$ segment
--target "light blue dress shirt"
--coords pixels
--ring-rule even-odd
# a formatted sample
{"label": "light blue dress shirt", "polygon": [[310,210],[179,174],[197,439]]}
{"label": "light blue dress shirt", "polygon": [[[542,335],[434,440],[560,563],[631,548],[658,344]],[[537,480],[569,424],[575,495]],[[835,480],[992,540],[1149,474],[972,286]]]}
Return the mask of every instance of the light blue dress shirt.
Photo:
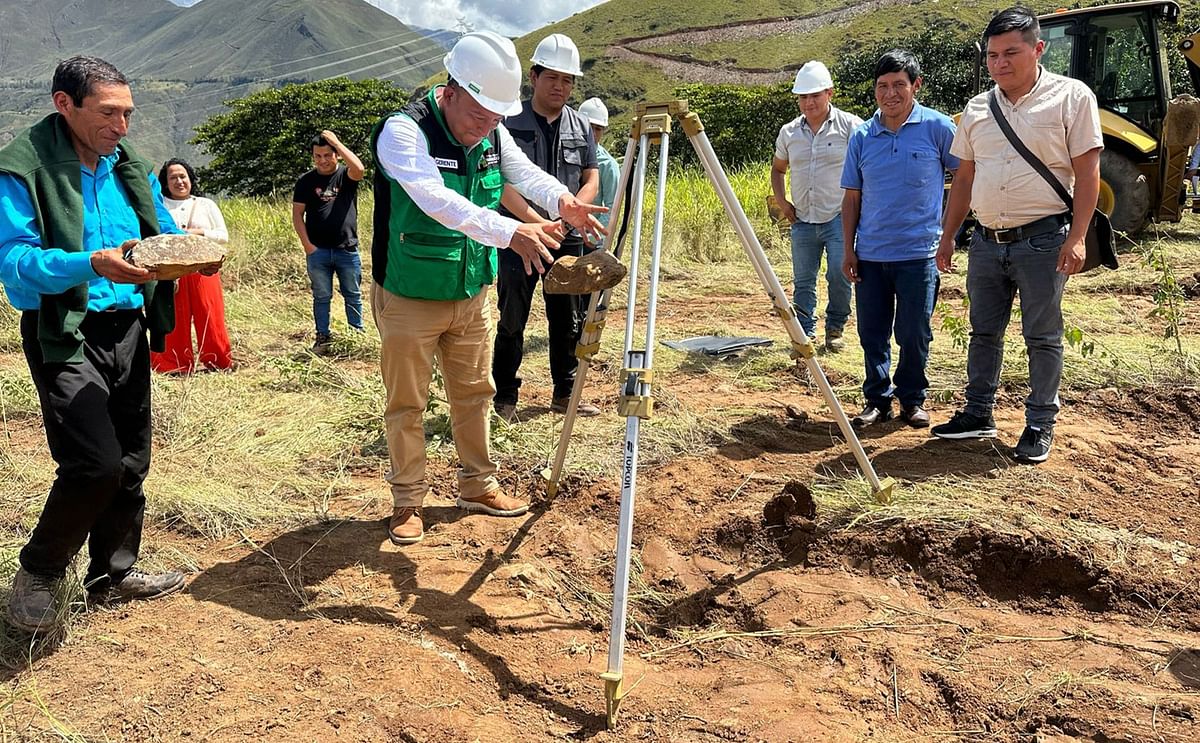
{"label": "light blue dress shirt", "polygon": [[[87,283],[89,287],[88,311],[142,308],[144,301],[140,285],[115,283],[97,275],[91,267],[90,254],[98,250],[118,247],[127,240],[140,238],[140,227],[127,193],[113,170],[118,158],[115,154],[100,158],[94,173],[81,165],[83,208],[83,252],[70,252],[51,246],[43,247],[31,198],[24,182],[10,174],[0,174],[0,280],[10,303],[16,310],[34,310],[40,307],[41,295],[61,293],[78,284]],[[161,233],[182,234],[164,205],[156,176],[152,173],[149,178]]]}
{"label": "light blue dress shirt", "polygon": [[[618,163],[604,147],[597,144],[596,150],[600,184],[597,200],[597,204],[612,209],[615,199],[619,180],[620,170]],[[608,226],[611,213],[595,215],[604,226]]]}
{"label": "light blue dress shirt", "polygon": [[935,254],[941,231],[942,202],[945,170],[957,170],[960,161],[949,153],[956,129],[953,121],[942,113],[916,103],[906,122],[895,133],[883,125],[879,111],[855,130],[849,140],[841,181],[842,188],[860,190],[862,197],[855,249],[860,260],[887,262],[932,258]]}

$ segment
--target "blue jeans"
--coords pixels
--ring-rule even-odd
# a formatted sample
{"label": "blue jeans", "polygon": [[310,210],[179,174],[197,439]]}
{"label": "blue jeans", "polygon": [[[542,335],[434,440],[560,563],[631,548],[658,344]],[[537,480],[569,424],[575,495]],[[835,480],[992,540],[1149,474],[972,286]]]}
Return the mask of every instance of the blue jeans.
{"label": "blue jeans", "polygon": [[340,295],[344,298],[347,321],[351,328],[357,330],[363,330],[361,290],[361,261],[357,250],[348,250],[319,248],[307,257],[307,271],[310,279],[313,296],[313,312],[317,335],[328,335],[330,331],[330,309],[333,292],[333,276],[337,275]]}
{"label": "blue jeans", "polygon": [[1064,225],[1059,231],[1034,236],[1026,240],[1002,245],[987,241],[977,229],[969,249],[967,283],[971,332],[968,354],[966,401],[966,412],[979,416],[991,415],[1001,372],[1005,336],[1015,295],[1020,294],[1022,331],[1028,353],[1030,393],[1026,400],[1026,424],[1046,428],[1053,427],[1059,408],[1058,392],[1063,366],[1063,325],[1061,302],[1067,276],[1057,272],[1058,255],[1070,227]]}
{"label": "blue jeans", "polygon": [[[932,339],[931,319],[940,285],[940,278],[933,258],[891,262],[859,261],[860,280],[855,289],[858,333],[864,353],[865,375],[863,391],[866,402],[886,410],[895,396],[905,408],[924,404],[928,383],[925,371]],[[892,330],[900,352],[893,381],[890,375]]]}
{"label": "blue jeans", "polygon": [[819,224],[798,222],[791,226],[792,259],[794,276],[793,306],[802,327],[809,336],[815,335],[816,322],[815,313],[817,301],[817,279],[823,255],[827,257],[826,279],[828,288],[828,300],[825,313],[826,331],[843,329],[850,314],[851,284],[841,271],[844,249],[841,218],[840,214],[828,222]]}

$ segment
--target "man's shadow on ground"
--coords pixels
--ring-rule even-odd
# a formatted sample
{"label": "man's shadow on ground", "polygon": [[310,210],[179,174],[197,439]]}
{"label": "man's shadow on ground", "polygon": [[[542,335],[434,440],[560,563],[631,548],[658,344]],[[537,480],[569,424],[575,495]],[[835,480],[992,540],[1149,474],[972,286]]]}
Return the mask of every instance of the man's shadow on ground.
{"label": "man's shadow on ground", "polygon": [[[404,552],[382,549],[386,520],[343,520],[305,526],[272,539],[237,561],[217,564],[197,575],[188,590],[195,599],[219,604],[268,620],[302,621],[323,618],[333,620],[399,626],[405,617],[395,608],[397,604],[407,604],[406,616],[419,619],[424,630],[472,656],[492,675],[502,695],[515,694],[578,726],[586,738],[605,729],[604,715],[581,710],[549,695],[540,683],[519,677],[504,659],[484,648],[471,636],[476,632],[496,632],[495,621],[472,597],[496,569],[510,560],[545,510],[533,511],[502,551],[489,550],[472,575],[453,593],[421,587],[415,561]],[[311,606],[319,597],[316,587],[343,568],[361,565],[367,570],[389,575],[397,595],[390,607],[353,604]],[[455,522],[464,515],[459,509],[448,507],[425,508],[426,527]],[[505,628],[504,632],[531,633],[543,630]],[[560,627],[583,627],[575,623],[563,623]]]}

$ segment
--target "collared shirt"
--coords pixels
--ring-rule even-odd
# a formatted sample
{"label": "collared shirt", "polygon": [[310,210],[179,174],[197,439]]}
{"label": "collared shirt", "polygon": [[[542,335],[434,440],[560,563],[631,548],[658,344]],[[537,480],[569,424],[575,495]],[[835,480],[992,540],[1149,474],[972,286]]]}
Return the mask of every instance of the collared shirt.
{"label": "collared shirt", "polygon": [[[508,247],[520,222],[475,204],[445,185],[436,163],[429,153],[428,141],[415,122],[406,115],[394,115],[386,121],[379,137],[377,148],[380,163],[387,175],[400,184],[419,209],[444,226],[482,244],[503,248]],[[502,123],[497,129],[500,143],[501,171],[505,181],[511,184],[527,198],[544,208],[553,220],[558,217],[558,199],[569,190],[555,178],[547,174],[530,161],[515,143]]]}
{"label": "collared shirt", "polygon": [[[614,157],[602,146],[597,144],[596,148],[597,164],[599,172],[600,184],[596,203],[611,209],[614,203],[619,180],[620,168]],[[596,214],[598,220],[607,227],[611,213]]]}
{"label": "collared shirt", "polygon": [[[979,222],[992,229],[1015,227],[1070,210],[1054,190],[1025,160],[1008,141],[989,110],[989,91],[971,98],[963,113],[951,150],[956,157],[976,163],[970,204]],[[1071,159],[1103,145],[1097,102],[1093,91],[1080,81],[1051,73],[1039,66],[1039,77],[1033,88],[1013,104],[997,89],[1001,111],[1019,138],[1069,190],[1073,192],[1074,174]]]}
{"label": "collared shirt", "polygon": [[776,141],[775,158],[789,163],[790,194],[799,222],[823,224],[837,216],[841,209],[842,193],[840,180],[849,138],[855,129],[864,122],[860,118],[830,105],[829,114],[816,132],[812,131],[804,114],[782,126]]}
{"label": "collared shirt", "polygon": [[952,120],[943,114],[914,102],[913,111],[897,131],[893,132],[884,125],[878,110],[871,119],[858,127],[850,137],[840,185],[845,189],[861,191],[861,208],[854,249],[860,259],[872,261],[900,261],[927,258],[934,256],[941,232],[940,223],[945,170],[957,170],[959,160],[949,153],[955,130]]}
{"label": "collared shirt", "polygon": [[[71,252],[51,246],[43,247],[32,200],[23,181],[9,174],[0,174],[0,278],[11,305],[18,310],[38,310],[42,294],[58,294],[85,282],[89,287],[88,311],[141,308],[144,302],[140,285],[115,283],[96,274],[90,263],[91,252],[118,247],[127,240],[141,238],[140,226],[126,191],[113,170],[118,156],[114,154],[100,158],[94,173],[81,165],[83,208],[83,251]],[[149,178],[161,233],[182,234],[164,205],[157,179],[152,173]]]}

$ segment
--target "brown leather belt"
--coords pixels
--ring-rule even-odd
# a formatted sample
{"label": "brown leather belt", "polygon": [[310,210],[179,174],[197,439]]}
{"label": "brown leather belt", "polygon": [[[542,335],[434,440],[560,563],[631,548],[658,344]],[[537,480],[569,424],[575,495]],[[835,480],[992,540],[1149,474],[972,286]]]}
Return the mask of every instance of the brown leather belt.
{"label": "brown leather belt", "polygon": [[999,244],[1007,244],[1028,239],[1035,236],[1057,231],[1063,226],[1070,223],[1070,215],[1059,214],[1042,218],[1018,227],[994,230],[980,224],[980,228],[985,239],[991,242]]}

